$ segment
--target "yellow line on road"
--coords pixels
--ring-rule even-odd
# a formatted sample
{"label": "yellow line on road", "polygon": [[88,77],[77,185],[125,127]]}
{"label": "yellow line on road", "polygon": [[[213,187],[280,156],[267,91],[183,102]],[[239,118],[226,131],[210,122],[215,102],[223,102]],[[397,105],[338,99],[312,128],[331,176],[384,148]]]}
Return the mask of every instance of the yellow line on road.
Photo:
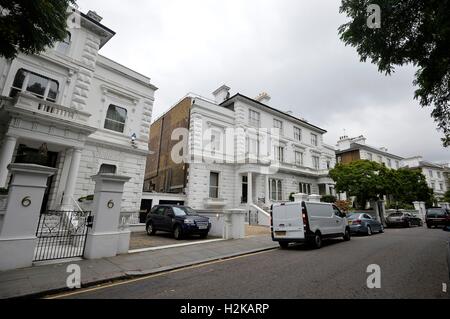
{"label": "yellow line on road", "polygon": [[188,270],[194,269],[211,265],[225,262],[243,258],[248,257],[264,254],[272,251],[279,248],[273,248],[273,249],[242,255],[234,257],[226,258],[213,261],[185,267],[168,271],[145,276],[133,279],[102,285],[97,287],[82,289],[76,291],[42,298],[45,299],[59,299],[72,296],[100,290],[113,287],[132,283],[163,276],[183,271]]}

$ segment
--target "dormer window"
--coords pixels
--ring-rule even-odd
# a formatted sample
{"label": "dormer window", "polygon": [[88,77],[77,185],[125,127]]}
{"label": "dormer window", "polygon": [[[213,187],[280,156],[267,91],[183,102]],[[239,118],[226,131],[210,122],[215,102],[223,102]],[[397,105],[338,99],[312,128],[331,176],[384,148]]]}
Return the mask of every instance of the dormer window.
{"label": "dormer window", "polygon": [[10,97],[16,97],[18,93],[23,92],[28,92],[41,99],[53,102],[56,102],[57,97],[59,89],[59,85],[57,81],[30,71],[23,69],[19,69],[15,77],[10,93]]}
{"label": "dormer window", "polygon": [[108,109],[107,112],[104,127],[105,129],[112,130],[117,132],[122,133],[124,132],[126,119],[127,115],[127,110],[118,106],[111,104]]}

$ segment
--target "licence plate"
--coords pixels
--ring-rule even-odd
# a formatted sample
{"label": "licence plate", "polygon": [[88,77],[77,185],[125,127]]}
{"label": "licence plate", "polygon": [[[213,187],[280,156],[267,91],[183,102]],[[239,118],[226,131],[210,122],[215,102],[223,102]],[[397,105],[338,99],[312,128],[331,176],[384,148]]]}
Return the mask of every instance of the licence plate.
{"label": "licence plate", "polygon": [[275,234],[277,236],[286,236],[286,231],[276,231]]}
{"label": "licence plate", "polygon": [[205,225],[201,225],[197,227],[199,228],[198,229],[204,230],[202,229],[207,229],[207,226]]}
{"label": "licence plate", "polygon": [[348,224],[351,225],[353,224],[353,221],[349,221]]}

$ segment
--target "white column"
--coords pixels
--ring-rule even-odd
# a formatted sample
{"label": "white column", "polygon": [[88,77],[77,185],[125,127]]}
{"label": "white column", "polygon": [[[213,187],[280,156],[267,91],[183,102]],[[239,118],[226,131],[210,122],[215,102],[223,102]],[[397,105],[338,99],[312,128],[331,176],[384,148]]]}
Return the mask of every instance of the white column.
{"label": "white column", "polygon": [[75,191],[78,173],[81,157],[82,152],[81,149],[72,149],[72,158],[68,176],[67,178],[63,201],[61,208],[61,210],[65,211],[69,211],[74,209],[74,203],[72,199]]}
{"label": "white column", "polygon": [[265,175],[265,203],[269,208],[270,206],[270,188],[269,179],[269,175]]}
{"label": "white column", "polygon": [[250,171],[248,174],[248,204],[249,206],[253,204],[253,175]]}
{"label": "white column", "polygon": [[8,166],[12,161],[12,159],[17,141],[17,138],[12,136],[6,136],[5,139],[3,146],[1,149],[0,158],[0,188],[5,188],[6,186],[8,174],[9,170],[8,171]]}

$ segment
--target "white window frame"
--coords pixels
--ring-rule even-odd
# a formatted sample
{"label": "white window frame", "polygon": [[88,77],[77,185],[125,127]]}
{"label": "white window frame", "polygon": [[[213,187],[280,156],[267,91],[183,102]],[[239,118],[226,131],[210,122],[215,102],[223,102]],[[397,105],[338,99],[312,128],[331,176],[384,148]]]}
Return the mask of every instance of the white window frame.
{"label": "white window frame", "polygon": [[[13,89],[17,90],[21,93],[26,92],[40,99],[51,102],[56,103],[58,99],[60,91],[60,83],[56,80],[47,76],[41,74],[37,72],[32,71],[25,68],[18,68],[13,78],[10,89],[10,96]],[[48,82],[45,90],[44,95],[39,95],[27,90],[31,74],[42,78],[48,80]],[[14,83],[17,76],[20,71],[22,71],[26,74],[22,84],[22,88],[14,87]],[[57,92],[55,100],[49,99],[48,95],[50,91],[50,86],[53,81],[57,84]]]}
{"label": "white window frame", "polygon": [[282,121],[278,119],[274,118],[273,121],[273,126],[275,129],[279,129],[279,134],[282,135],[283,135],[283,121]]}
{"label": "white window frame", "polygon": [[[128,110],[124,107],[118,106],[117,104],[113,103],[109,103],[107,108],[106,111],[104,123],[103,128],[106,130],[120,134],[125,134],[125,133],[127,126],[128,114]],[[108,118],[108,111],[111,106],[122,109],[126,111],[125,120],[123,123],[119,121],[111,119]],[[123,124],[123,130],[122,132],[108,128],[106,126],[107,121],[115,122],[116,123]]]}
{"label": "white window frame", "polygon": [[304,153],[300,151],[295,151],[294,153],[295,165],[299,166],[303,166],[304,164]]}
{"label": "white window frame", "polygon": [[260,127],[261,123],[261,114],[255,110],[249,109],[249,125],[254,126],[258,128]]}
{"label": "white window frame", "polygon": [[312,156],[312,158],[313,168],[319,170],[320,168],[320,157],[318,156]]}
{"label": "white window frame", "polygon": [[[279,201],[283,201],[283,181],[280,179],[269,179],[269,196],[271,201],[275,201],[275,202]],[[275,188],[274,190],[274,186],[275,184]]]}
{"label": "white window frame", "polygon": [[294,140],[301,142],[302,140],[302,129],[298,127],[294,127]]}
{"label": "white window frame", "polygon": [[313,133],[311,133],[311,144],[312,146],[316,146],[316,148],[319,144],[318,143],[318,135]]}
{"label": "white window frame", "polygon": [[[211,171],[209,175],[209,198],[214,199],[219,199],[220,197],[220,172],[212,171]],[[211,183],[212,180],[211,179],[212,174],[216,174],[217,176],[217,186],[213,186]],[[213,197],[211,196],[212,192],[211,193],[212,189],[215,189],[217,194],[217,197]]]}

